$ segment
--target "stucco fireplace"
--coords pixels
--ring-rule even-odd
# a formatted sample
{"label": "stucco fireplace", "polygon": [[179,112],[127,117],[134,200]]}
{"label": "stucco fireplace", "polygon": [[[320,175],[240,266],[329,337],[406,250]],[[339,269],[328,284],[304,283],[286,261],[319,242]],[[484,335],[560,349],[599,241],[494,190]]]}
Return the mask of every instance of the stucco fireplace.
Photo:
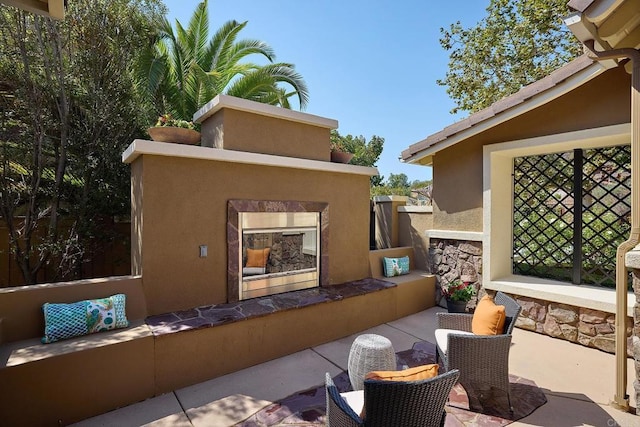
{"label": "stucco fireplace", "polygon": [[[327,287],[369,277],[369,197],[370,177],[377,174],[376,168],[330,162],[330,132],[339,124],[334,120],[246,100],[219,95],[196,114],[193,120],[201,124],[201,146],[135,140],[123,155],[123,160],[132,166],[132,274],[143,275],[149,314],[154,315],[203,306],[232,303],[248,298],[309,286],[303,293],[312,294],[313,287]],[[257,263],[259,270],[247,270],[247,249],[257,251],[269,248],[269,257],[264,265]],[[288,215],[267,217],[266,225],[255,224],[251,213],[282,213]],[[294,217],[292,226],[274,226],[290,214]],[[313,221],[298,223],[297,213],[310,213]]]}
{"label": "stucco fireplace", "polygon": [[328,211],[328,204],[316,202],[232,200],[228,204],[228,272],[228,297],[230,302],[285,292],[327,285]]}

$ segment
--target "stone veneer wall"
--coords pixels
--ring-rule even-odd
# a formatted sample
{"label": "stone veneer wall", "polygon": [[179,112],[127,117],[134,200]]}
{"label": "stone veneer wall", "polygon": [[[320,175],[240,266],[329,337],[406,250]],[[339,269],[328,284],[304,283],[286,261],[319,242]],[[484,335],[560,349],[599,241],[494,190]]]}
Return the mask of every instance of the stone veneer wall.
{"label": "stone veneer wall", "polygon": [[465,282],[469,282],[473,284],[476,289],[476,296],[471,300],[467,306],[469,308],[475,308],[478,295],[481,294],[482,275],[482,243],[473,241],[465,241],[438,239],[430,238],[429,261],[430,270],[436,277],[436,303],[442,307],[446,307],[446,301],[443,297],[441,291],[441,286],[458,278]]}
{"label": "stone veneer wall", "polygon": [[[516,323],[516,327],[563,339],[614,354],[615,350],[615,315],[597,310],[574,306],[514,295],[514,297],[522,307],[522,311]],[[632,335],[633,331],[631,318],[627,318],[628,355],[632,357]]]}
{"label": "stone veneer wall", "polygon": [[[516,323],[517,327],[562,339],[615,354],[615,315],[610,313],[511,294],[522,307],[522,311]],[[446,307],[446,302],[440,291],[440,285],[458,278],[466,282],[472,282],[478,291],[475,298],[470,301],[467,307],[471,312],[475,308],[478,298],[485,294],[482,284],[482,242],[430,238],[429,261],[431,271],[436,277],[436,301],[441,307]],[[636,348],[636,366],[640,371],[640,339],[631,337],[635,329],[635,335],[640,337],[640,306],[636,303],[636,320],[633,327],[629,317],[627,330],[629,355],[633,355],[632,350]],[[639,302],[640,300],[640,271],[634,271],[634,287]]]}
{"label": "stone veneer wall", "polygon": [[633,384],[635,393],[636,406],[640,405],[640,245],[639,245],[631,251],[627,253],[625,262],[626,266],[632,273],[633,288],[635,297],[633,323],[633,336],[632,345],[627,348],[632,351],[635,362],[635,367],[636,379]]}

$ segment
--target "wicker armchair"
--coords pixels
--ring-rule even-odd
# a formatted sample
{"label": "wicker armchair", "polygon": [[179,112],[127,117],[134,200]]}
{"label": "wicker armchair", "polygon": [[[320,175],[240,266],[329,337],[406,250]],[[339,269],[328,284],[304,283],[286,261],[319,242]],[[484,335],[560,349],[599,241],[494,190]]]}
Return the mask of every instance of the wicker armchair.
{"label": "wicker armchair", "polygon": [[375,426],[386,427],[390,426],[419,427],[444,426],[446,415],[444,408],[451,390],[457,381],[459,374],[456,369],[431,379],[405,382],[398,381],[368,380],[364,381],[364,401],[366,412],[364,420],[360,418],[341,396],[328,373],[326,375],[327,417],[327,426],[332,427],[353,427],[360,426],[371,427]]}
{"label": "wicker armchair", "polygon": [[442,360],[445,372],[454,369],[460,370],[459,383],[463,386],[468,396],[471,411],[501,415],[512,411],[509,389],[509,353],[513,329],[517,318],[521,310],[521,306],[512,298],[498,291],[494,299],[496,304],[505,306],[506,318],[503,334],[492,336],[480,336],[471,334],[472,314],[437,313],[438,329],[446,329],[464,331],[466,335],[450,333],[446,336],[446,344],[437,339],[437,351],[436,358]]}

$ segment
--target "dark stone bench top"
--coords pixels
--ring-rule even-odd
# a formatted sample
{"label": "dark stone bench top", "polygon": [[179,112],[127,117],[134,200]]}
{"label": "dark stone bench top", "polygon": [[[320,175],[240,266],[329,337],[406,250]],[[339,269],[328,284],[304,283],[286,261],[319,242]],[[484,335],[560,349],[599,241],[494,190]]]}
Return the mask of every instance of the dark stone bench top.
{"label": "dark stone bench top", "polygon": [[394,283],[374,278],[366,278],[361,280],[336,285],[295,291],[251,299],[232,303],[204,306],[182,311],[161,314],[148,317],[146,321],[154,336],[159,336],[179,332],[222,325],[282,311],[301,308],[312,305],[340,300],[398,286]]}

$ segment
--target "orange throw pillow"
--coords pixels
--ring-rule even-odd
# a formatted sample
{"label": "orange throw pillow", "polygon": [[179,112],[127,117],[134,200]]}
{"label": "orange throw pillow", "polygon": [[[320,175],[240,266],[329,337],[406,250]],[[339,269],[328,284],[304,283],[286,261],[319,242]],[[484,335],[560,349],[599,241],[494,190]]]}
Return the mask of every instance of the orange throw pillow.
{"label": "orange throw pillow", "polygon": [[503,333],[506,318],[505,307],[501,305],[496,305],[493,299],[486,294],[478,303],[472,318],[472,332],[476,335],[495,335]]}
{"label": "orange throw pillow", "polygon": [[250,268],[251,267],[261,268],[265,268],[270,251],[270,248],[259,249],[257,250],[247,248],[247,258],[246,267]]}
{"label": "orange throw pillow", "polygon": [[383,380],[392,381],[414,381],[432,378],[438,375],[438,364],[432,364],[428,365],[424,365],[399,371],[373,371],[366,374],[365,379]]}

